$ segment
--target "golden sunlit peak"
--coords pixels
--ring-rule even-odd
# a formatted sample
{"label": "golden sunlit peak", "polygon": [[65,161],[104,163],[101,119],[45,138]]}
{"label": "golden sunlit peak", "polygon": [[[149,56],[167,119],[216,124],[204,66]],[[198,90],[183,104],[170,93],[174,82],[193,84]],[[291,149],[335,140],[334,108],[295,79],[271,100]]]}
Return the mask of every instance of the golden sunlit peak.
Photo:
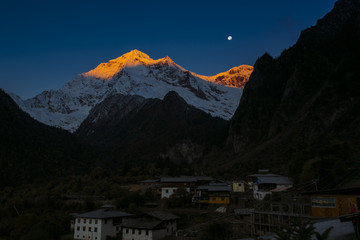
{"label": "golden sunlit peak", "polygon": [[116,74],[125,68],[129,68],[134,67],[141,65],[146,66],[152,65],[160,63],[165,63],[173,65],[177,65],[167,56],[158,60],[154,60],[144,53],[136,49],[131,51],[122,55],[122,56],[112,60],[106,63],[102,63],[98,65],[95,69],[83,74],[83,76],[93,77],[108,80],[112,78]]}
{"label": "golden sunlit peak", "polygon": [[165,56],[165,57],[158,60],[160,62],[168,63],[169,64],[176,65],[174,61],[168,56]]}
{"label": "golden sunlit peak", "polygon": [[148,55],[136,49],[133,50],[121,56],[120,58],[131,58],[129,59],[134,58],[145,59],[152,60]]}

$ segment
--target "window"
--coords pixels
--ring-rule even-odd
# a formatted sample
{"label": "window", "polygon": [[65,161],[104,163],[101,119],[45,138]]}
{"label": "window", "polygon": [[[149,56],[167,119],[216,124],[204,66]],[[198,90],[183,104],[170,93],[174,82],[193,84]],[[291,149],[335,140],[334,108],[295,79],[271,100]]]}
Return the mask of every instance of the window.
{"label": "window", "polygon": [[105,218],[104,223],[107,224],[107,219],[106,220]]}
{"label": "window", "polygon": [[86,219],[83,219],[83,223],[86,223]]}
{"label": "window", "polygon": [[176,191],[176,189],[173,189],[173,193],[177,192]]}
{"label": "window", "polygon": [[164,191],[167,193],[168,193],[168,190]]}
{"label": "window", "polygon": [[225,201],[225,197],[221,197],[221,201]]}
{"label": "window", "polygon": [[147,235],[149,235],[149,231],[147,229],[145,233]]}
{"label": "window", "polygon": [[97,232],[97,227],[95,227],[94,230],[94,232]]}
{"label": "window", "polygon": [[76,219],[78,220],[78,223],[80,223],[80,219]]}
{"label": "window", "polygon": [[98,224],[98,220],[96,218],[95,223],[96,224]]}
{"label": "window", "polygon": [[80,231],[80,227],[78,225],[77,227],[77,231]]}
{"label": "window", "polygon": [[92,227],[89,227],[89,231],[90,233],[92,229],[90,228]]}
{"label": "window", "polygon": [[140,236],[141,234],[142,230],[140,229],[138,230],[139,234]]}
{"label": "window", "polygon": [[132,234],[135,234],[135,229],[132,229]]}
{"label": "window", "polygon": [[83,230],[84,231],[86,231],[86,227],[84,225]]}
{"label": "window", "polygon": [[89,224],[93,223],[92,222],[92,219],[89,219]]}
{"label": "window", "polygon": [[126,229],[126,234],[130,233],[129,232],[129,229],[127,227]]}

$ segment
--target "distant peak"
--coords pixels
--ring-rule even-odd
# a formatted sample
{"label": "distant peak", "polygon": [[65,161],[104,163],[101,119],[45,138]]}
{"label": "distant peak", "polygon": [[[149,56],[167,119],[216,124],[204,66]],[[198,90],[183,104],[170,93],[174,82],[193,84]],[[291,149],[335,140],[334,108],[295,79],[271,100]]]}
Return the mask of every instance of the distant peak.
{"label": "distant peak", "polygon": [[192,72],[192,75],[204,80],[231,87],[244,88],[246,82],[248,81],[253,70],[253,67],[249,65],[239,65],[241,66],[234,67],[229,70],[225,72],[223,72],[213,76],[205,76],[197,74]]}
{"label": "distant peak", "polygon": [[[155,60],[151,58],[146,54],[136,49],[130,51],[115,59],[110,60],[106,63],[101,63],[94,69],[86,73],[83,73],[82,76],[89,77],[93,77],[98,79],[107,80],[111,79],[120,72],[124,69],[129,68],[133,68],[139,66],[143,66],[148,67],[153,65],[167,67],[174,67],[179,69],[184,72],[188,72],[187,70],[178,65],[168,56]],[[252,66],[245,65],[241,65],[241,66],[233,68],[226,72],[218,74],[214,76],[204,76],[191,72],[189,74],[202,79],[208,81],[227,86],[236,87],[242,88],[248,79],[253,69]]]}
{"label": "distant peak", "polygon": [[152,60],[148,55],[136,49],[133,50],[121,56],[120,58],[133,58],[146,59],[150,59]]}
{"label": "distant peak", "polygon": [[162,62],[167,63],[172,65],[176,65],[176,63],[168,56],[163,57],[165,58],[159,59],[159,62]]}

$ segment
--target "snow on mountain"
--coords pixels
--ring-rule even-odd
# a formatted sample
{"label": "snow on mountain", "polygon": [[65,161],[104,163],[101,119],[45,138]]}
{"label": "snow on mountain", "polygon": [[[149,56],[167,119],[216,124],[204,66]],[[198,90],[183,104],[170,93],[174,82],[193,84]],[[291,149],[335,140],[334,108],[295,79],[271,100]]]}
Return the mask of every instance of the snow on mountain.
{"label": "snow on mountain", "polygon": [[[184,69],[175,63],[168,57],[163,58],[156,60],[151,59],[148,55],[137,50],[134,50],[106,63],[102,63],[92,70],[86,73],[80,74],[73,79],[58,90],[45,91],[31,99],[23,100],[11,93],[12,97],[24,111],[28,112],[31,116],[41,122],[49,125],[63,128],[72,132],[76,130],[84,119],[88,116],[90,110],[97,104],[101,102],[107,97],[114,94],[137,95],[147,98],[155,98],[162,99],[170,91],[176,91],[189,104],[209,113],[213,116],[217,116],[225,119],[230,119],[234,113],[238,105],[242,92],[242,88],[230,87],[216,84],[216,76],[210,77],[203,76],[192,73]],[[221,74],[226,76],[226,72]]]}
{"label": "snow on mountain", "polygon": [[220,73],[216,75],[212,76],[203,76],[195,73],[191,73],[195,76],[207,81],[213,82],[219,84],[226,86],[233,87],[244,88],[245,84],[248,80],[253,70],[253,67],[248,65],[243,65],[236,67],[232,68],[226,72]]}

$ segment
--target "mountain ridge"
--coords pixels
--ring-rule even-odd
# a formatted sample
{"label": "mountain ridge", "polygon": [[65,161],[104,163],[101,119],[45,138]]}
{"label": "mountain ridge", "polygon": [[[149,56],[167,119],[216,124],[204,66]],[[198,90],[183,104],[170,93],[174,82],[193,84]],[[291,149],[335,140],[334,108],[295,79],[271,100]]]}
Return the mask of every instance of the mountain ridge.
{"label": "mountain ridge", "polygon": [[228,168],[235,169],[241,167],[250,172],[254,171],[258,168],[271,168],[279,172],[293,176],[296,181],[303,182],[316,178],[320,178],[320,184],[334,184],[341,175],[346,173],[347,169],[359,165],[358,158],[360,154],[356,147],[359,143],[360,101],[359,83],[360,75],[357,65],[360,52],[360,0],[339,0],[335,5],[333,10],[329,13],[314,26],[307,29],[302,32],[296,44],[283,52],[278,58],[273,58],[269,54],[265,54],[256,61],[252,75],[245,87],[239,106],[231,120],[227,142],[227,154],[232,151],[232,159],[226,163]]}
{"label": "mountain ridge", "polygon": [[[51,126],[61,127],[73,133],[87,116],[90,110],[97,104],[103,101],[106,97],[117,94],[130,95],[138,95],[147,98],[155,98],[162,99],[170,91],[176,91],[189,104],[209,113],[213,116],[217,116],[227,120],[231,118],[240,99],[242,92],[242,88],[229,87],[207,81],[195,76],[190,72],[177,65],[168,56],[157,60],[151,59],[148,55],[137,50],[134,50],[120,57],[98,65],[96,68],[86,73],[81,73],[58,90],[45,91],[31,99],[23,100],[14,94],[10,94],[20,107],[34,118],[41,122]],[[232,77],[237,76],[241,72],[233,72]],[[238,78],[244,82],[244,75]],[[248,70],[246,74],[251,74]]]}
{"label": "mountain ridge", "polygon": [[94,107],[75,133],[79,137],[93,146],[107,153],[106,157],[109,164],[129,162],[141,162],[146,164],[150,164],[160,159],[177,163],[197,163],[213,145],[219,144],[221,136],[228,122],[220,118],[215,118],[208,114],[188,104],[176,91],[171,91],[165,95],[164,100],[156,99],[146,99],[140,96],[125,96],[121,94],[110,96]]}

